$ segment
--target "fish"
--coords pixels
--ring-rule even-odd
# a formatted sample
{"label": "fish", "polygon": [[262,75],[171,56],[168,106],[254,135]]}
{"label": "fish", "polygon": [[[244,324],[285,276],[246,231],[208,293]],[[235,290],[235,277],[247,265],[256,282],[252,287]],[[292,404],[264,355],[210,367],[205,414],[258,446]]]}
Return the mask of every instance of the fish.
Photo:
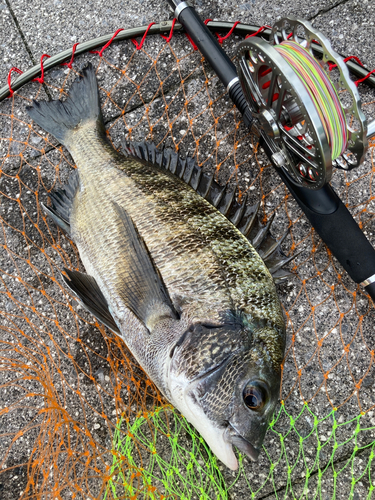
{"label": "fish", "polygon": [[[281,369],[285,348],[285,321],[274,281],[282,277],[282,265],[290,259],[282,255],[279,242],[267,239],[269,224],[257,231],[252,245],[247,236],[255,230],[256,209],[237,199],[233,189],[221,186],[190,157],[184,159],[172,150],[160,150],[151,142],[130,143],[124,140],[122,151],[117,151],[107,139],[95,70],[90,64],[83,68],[65,100],[33,102],[27,111],[32,120],[66,147],[77,164],[67,183],[50,194],[51,205],[42,207],[61,229],[65,231],[76,245],[86,273],[65,269],[64,280],[71,291],[97,319],[122,338],[143,369],[165,397],[198,431],[216,457],[230,469],[237,470],[238,462],[233,446],[253,460],[257,461],[268,426],[279,400]],[[261,241],[271,241],[265,250],[259,251]],[[266,261],[272,264],[269,271]]]}

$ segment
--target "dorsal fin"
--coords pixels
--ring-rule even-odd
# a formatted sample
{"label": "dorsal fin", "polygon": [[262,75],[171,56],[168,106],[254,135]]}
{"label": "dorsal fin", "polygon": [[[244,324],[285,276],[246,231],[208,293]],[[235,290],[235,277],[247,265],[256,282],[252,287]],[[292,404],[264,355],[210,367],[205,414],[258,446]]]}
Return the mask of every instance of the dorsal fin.
{"label": "dorsal fin", "polygon": [[158,150],[153,143],[139,142],[125,142],[123,145],[123,151],[126,155],[141,159],[171,172],[193,188],[196,192],[208,201],[232,222],[243,234],[247,235],[244,231],[249,232],[249,226],[248,222],[253,218],[255,207],[246,207],[246,197],[244,197],[241,203],[236,200],[236,187],[232,186],[220,186],[213,178],[213,174],[204,172],[202,168],[198,166],[193,158],[189,157],[182,159],[176,152],[171,149]]}
{"label": "dorsal fin", "polygon": [[153,143],[139,142],[123,142],[123,150],[125,154],[148,162],[169,171],[181,179],[216,208],[246,236],[263,258],[266,265],[274,271],[275,277],[275,282],[282,282],[290,273],[280,271],[280,262],[287,263],[292,258],[288,258],[282,253],[280,245],[286,235],[276,242],[269,230],[273,217],[269,221],[264,227],[259,222],[257,216],[259,208],[259,203],[252,206],[246,204],[247,198],[246,194],[239,202],[236,198],[236,186],[220,186],[213,178],[213,174],[203,172],[202,168],[198,166],[194,159],[190,157],[184,159],[171,149],[158,150]]}

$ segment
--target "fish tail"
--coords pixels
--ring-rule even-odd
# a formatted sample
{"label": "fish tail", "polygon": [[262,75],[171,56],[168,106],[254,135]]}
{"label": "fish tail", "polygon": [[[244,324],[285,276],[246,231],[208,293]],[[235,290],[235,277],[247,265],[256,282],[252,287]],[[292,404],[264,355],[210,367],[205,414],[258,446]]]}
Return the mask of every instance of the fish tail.
{"label": "fish tail", "polygon": [[104,124],[101,111],[98,88],[95,71],[90,63],[82,69],[82,75],[72,85],[68,98],[64,101],[59,100],[53,101],[43,101],[39,102],[33,101],[33,106],[27,108],[28,115],[41,127],[56,138],[61,144],[66,145],[73,131],[91,121],[95,127],[104,130]]}

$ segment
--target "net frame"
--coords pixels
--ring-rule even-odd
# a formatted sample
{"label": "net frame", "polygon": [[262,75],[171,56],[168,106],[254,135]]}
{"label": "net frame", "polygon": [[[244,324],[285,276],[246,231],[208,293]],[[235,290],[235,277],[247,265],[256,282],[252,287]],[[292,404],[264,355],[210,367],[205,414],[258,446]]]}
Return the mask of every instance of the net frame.
{"label": "net frame", "polygon": [[[68,480],[69,465],[66,469],[59,467],[59,455],[68,457],[66,464],[70,462],[72,447],[66,446],[66,442],[76,432],[78,441],[86,439],[84,456],[88,462],[86,469],[93,477],[96,475],[103,483],[95,495],[105,494],[110,498],[127,498],[127,493],[113,491],[113,473],[108,474],[107,464],[103,461],[100,466],[94,465],[88,450],[96,449],[95,458],[100,457],[104,452],[88,426],[80,428],[78,424],[65,409],[61,398],[56,389],[57,385],[53,378],[56,374],[64,380],[63,362],[60,360],[65,357],[71,361],[74,357],[69,344],[69,340],[84,346],[83,350],[89,361],[89,369],[85,371],[75,362],[73,366],[78,366],[77,385],[81,384],[78,375],[84,373],[84,378],[95,384],[102,381],[101,373],[93,368],[91,359],[87,352],[96,352],[91,347],[92,340],[90,335],[83,340],[79,337],[74,339],[67,329],[61,328],[59,320],[55,326],[65,340],[67,348],[63,350],[56,341],[49,337],[57,351],[58,363],[51,358],[52,366],[56,373],[41,368],[43,363],[35,362],[37,355],[43,360],[48,358],[48,346],[40,331],[37,322],[49,325],[54,322],[38,314],[38,310],[33,301],[31,293],[31,304],[22,304],[25,308],[27,314],[6,314],[7,321],[11,326],[2,327],[2,331],[13,336],[13,340],[21,330],[25,342],[20,342],[14,353],[10,355],[12,348],[11,340],[2,341],[2,369],[11,373],[15,371],[21,373],[20,380],[15,377],[11,382],[7,382],[2,388],[24,387],[22,384],[33,380],[39,382],[43,380],[52,405],[44,405],[46,408],[33,418],[31,423],[24,427],[21,432],[17,431],[12,434],[14,442],[18,441],[35,427],[44,428],[36,440],[40,443],[32,455],[33,460],[27,460],[28,482],[22,498],[41,498],[49,491],[62,498],[66,495]],[[259,468],[268,467],[269,472],[263,484],[257,488],[252,485],[247,476],[249,472],[244,467],[242,459],[240,473],[232,483],[226,475],[224,479],[226,486],[221,488],[219,493],[223,498],[227,498],[229,492],[240,485],[242,480],[247,484],[248,489],[253,497],[266,494],[270,484],[277,497],[280,486],[278,475],[280,475],[280,463],[286,474],[286,480],[285,499],[292,492],[294,496],[299,496],[299,485],[295,477],[300,467],[298,459],[292,464],[286,444],[293,434],[301,445],[299,456],[308,456],[308,449],[316,448],[315,458],[312,463],[305,461],[305,476],[301,496],[304,494],[305,488],[317,478],[317,491],[321,493],[323,479],[328,478],[330,469],[332,469],[333,483],[333,498],[336,494],[338,477],[350,468],[352,480],[349,494],[351,495],[360,488],[359,484],[368,473],[369,484],[367,493],[367,499],[372,495],[374,478],[370,475],[373,456],[374,442],[364,444],[360,442],[363,433],[373,435],[374,428],[368,418],[368,414],[372,411],[370,406],[363,408],[357,416],[344,422],[339,422],[340,415],[336,420],[336,413],[350,401],[350,396],[343,400],[342,404],[335,405],[335,401],[329,401],[331,405],[331,411],[327,414],[317,416],[308,404],[318,397],[321,387],[328,387],[330,371],[325,370],[322,363],[321,370],[326,376],[317,390],[310,398],[305,398],[301,411],[296,415],[291,415],[286,409],[289,403],[295,396],[294,389],[299,387],[300,395],[304,396],[304,389],[301,380],[301,374],[312,362],[308,360],[303,366],[296,366],[296,371],[302,372],[294,381],[294,385],[284,386],[283,401],[278,414],[270,427],[279,441],[274,444],[267,450],[263,462],[254,467],[250,464],[251,470],[255,472]],[[79,267],[77,251],[72,246],[70,252],[66,250],[67,243],[62,233],[52,226],[40,210],[37,210],[36,228],[45,246],[42,253],[45,257],[51,270],[51,276],[38,272],[38,276],[50,279],[61,295],[60,300],[56,296],[48,297],[55,315],[59,316],[59,307],[74,315],[78,332],[86,327],[81,324],[93,326],[104,335],[103,339],[111,354],[107,357],[99,355],[104,360],[118,373],[118,365],[134,374],[129,378],[120,376],[120,383],[114,383],[112,389],[104,391],[114,397],[115,405],[114,409],[116,420],[108,419],[108,415],[102,416],[103,421],[107,422],[107,426],[113,430],[112,451],[122,444],[116,441],[116,436],[120,423],[124,420],[128,424],[122,435],[131,438],[138,455],[138,462],[136,473],[137,485],[132,494],[136,495],[141,498],[163,498],[162,487],[157,487],[149,484],[149,469],[141,466],[149,459],[149,451],[154,452],[148,445],[154,443],[152,437],[146,446],[141,435],[135,436],[130,430],[135,429],[141,429],[144,424],[153,429],[164,428],[161,424],[156,425],[153,421],[153,415],[143,409],[149,407],[150,402],[145,403],[148,397],[152,399],[154,405],[166,408],[162,399],[155,389],[152,383],[140,376],[139,370],[119,339],[106,333],[103,327],[96,322],[87,314],[76,309],[69,295],[59,279],[57,271],[61,265],[56,266],[56,258],[65,265]],[[270,169],[265,158],[257,151],[256,143],[252,143],[254,153],[250,156],[255,159],[260,172],[253,178],[247,191],[251,193],[251,187],[259,186],[262,193],[263,220],[265,221],[278,209],[284,207],[290,213],[293,226],[303,219],[300,214],[295,214],[295,207],[282,186],[271,178],[267,178],[267,173]],[[233,140],[233,149],[232,154],[225,154],[219,159],[217,150],[207,157],[202,154],[199,149],[195,148],[200,163],[212,168],[211,160],[215,166],[218,178],[223,179],[223,172],[226,162],[230,156],[235,157],[235,168],[226,170],[225,182],[236,182],[241,186],[240,172],[248,160],[241,157],[239,150],[244,141],[253,141],[246,132],[240,135],[240,117],[235,115],[235,110],[229,105],[224,114],[220,115],[219,119],[225,119],[230,113],[234,113]],[[320,305],[333,298],[328,295],[320,302],[309,301],[310,293],[306,292],[314,276],[301,281],[300,291],[293,299],[292,303],[284,308],[292,333],[289,344],[287,355],[297,350],[298,336],[308,321],[310,317],[315,318]],[[330,265],[335,266],[334,260],[328,251],[322,250],[314,233],[310,231],[304,239],[299,240],[292,234],[292,242],[286,250],[295,251],[306,240],[311,247],[311,255],[316,261],[317,276],[321,277],[323,283],[330,289],[330,273],[326,271]],[[201,90],[209,95],[208,110],[213,113],[214,122],[219,117],[214,113],[215,103],[222,101],[225,92],[221,89],[212,97],[210,88],[215,80],[207,67],[200,61],[202,74],[206,77]],[[351,346],[361,334],[364,343],[362,324],[367,316],[372,317],[373,313],[372,305],[368,304],[368,310],[364,309],[359,316],[361,319],[350,342],[344,341],[345,332],[342,327],[342,318],[338,318],[337,324],[342,345],[347,348],[346,355],[350,354]],[[3,248],[7,253],[10,249],[10,257],[13,261],[17,270],[16,277],[24,288],[31,292],[27,278],[27,274],[17,262],[22,253],[13,252],[11,242],[7,242]],[[23,231],[19,229],[15,231],[24,238],[27,245],[26,254],[20,260],[35,269],[35,261],[31,260],[32,254],[33,242],[27,235],[26,227],[27,217],[22,216],[22,223]],[[212,484],[212,472],[203,476],[199,474],[190,479],[190,485],[202,483],[208,485],[208,493],[204,490],[199,492],[202,498],[210,498],[213,485],[223,484],[215,478]],[[88,472],[78,480],[78,474],[74,481],[70,480],[70,494],[76,497],[83,493],[93,495],[88,486]],[[352,307],[359,309],[363,304],[357,305],[357,293],[360,299],[366,296],[352,284],[339,272],[335,275],[339,277],[339,282],[352,297]],[[65,161],[68,167],[72,168],[73,164],[69,156],[41,131],[37,131],[36,135],[41,138],[42,144],[46,144],[46,149],[51,148]],[[300,306],[297,300],[305,294],[307,299],[303,303],[310,303],[310,315],[302,321],[294,321],[295,305]],[[45,191],[50,191],[59,179],[64,180],[66,173],[63,168],[55,168],[58,161],[49,165],[55,172],[54,180],[44,184]],[[5,116],[11,118],[13,130],[17,130],[16,102],[26,100],[22,94],[12,96],[11,112]],[[371,223],[371,200],[369,200],[365,208],[370,210],[363,210],[363,204],[350,205],[355,208],[361,208],[359,217],[365,227]],[[339,473],[335,470],[336,456],[337,451],[346,448],[354,440],[353,451],[345,461],[345,451],[340,459],[344,465]],[[30,185],[18,174],[14,176],[19,187],[20,198],[7,198],[20,206],[22,202],[22,194]],[[18,398],[19,404],[8,405],[3,411],[3,415],[17,411],[19,406],[22,410],[33,411],[39,404],[26,406]],[[69,88],[69,83],[74,75],[68,75],[59,87],[54,85],[49,82],[47,87],[50,93],[61,94],[61,89]],[[298,424],[306,417],[305,412],[309,414],[313,422],[311,432],[301,431]],[[336,437],[337,428],[352,427],[354,423],[354,427],[349,440]],[[368,454],[367,466],[359,473],[356,461],[356,456]],[[84,396],[78,387],[73,389],[81,402],[82,408],[94,406]],[[308,258],[302,254],[294,267],[295,272],[301,273]],[[323,337],[315,340],[319,349],[333,332],[335,326]],[[323,454],[331,446],[333,450],[330,456],[330,460],[324,459],[324,468],[320,464]],[[47,396],[28,390],[29,399],[38,398],[45,400]],[[110,123],[109,131],[114,137],[113,142],[116,147],[116,122]],[[373,366],[373,354],[370,350],[371,358],[367,372],[363,372],[362,382],[370,373]],[[360,182],[368,177],[372,177],[372,172],[366,172],[364,168],[356,182]],[[111,62],[105,59],[106,54],[102,54],[98,67],[102,64],[111,69]],[[127,386],[128,407],[124,404],[125,399],[120,396],[123,386]],[[16,304],[20,303],[9,290],[4,293],[6,297]],[[32,160],[27,161],[22,150],[23,164],[33,170]],[[206,451],[208,458],[204,455],[207,463],[216,465],[216,460]],[[6,468],[4,474],[18,467],[22,467],[22,461],[17,464]],[[39,83],[38,90],[34,91],[38,99],[43,92],[43,85]],[[344,174],[348,184],[355,178],[355,174]],[[177,419],[177,427],[184,425],[184,421],[179,419],[178,415],[174,414],[172,419]],[[184,148],[183,140],[171,142],[180,149]],[[166,113],[168,125],[174,127],[175,121]],[[53,472],[54,486],[51,491],[51,479],[49,470],[52,466]],[[169,139],[168,132],[164,137],[161,133],[159,143],[164,142]],[[134,134],[140,125],[136,122],[129,132]],[[147,74],[137,83],[140,87],[145,83],[148,75]],[[24,336],[28,326],[39,341],[29,334]],[[27,144],[35,135],[33,131],[28,132]],[[169,422],[170,434],[179,435]],[[331,418],[331,432],[324,426]],[[51,248],[57,254],[53,259],[48,253]],[[284,198],[280,196],[273,194],[279,190],[283,192]],[[267,203],[273,199],[271,210],[267,209]],[[42,426],[37,419],[42,417],[46,417]],[[129,469],[134,468],[129,459],[126,463]],[[193,120],[198,121],[203,112],[196,115]],[[279,446],[279,455],[274,456],[276,446]],[[133,402],[137,402],[137,409],[131,409]],[[2,216],[2,224],[4,236],[5,221]],[[40,293],[43,297],[45,289],[42,285]],[[228,134],[220,139],[220,143],[224,142]],[[193,52],[189,51],[185,57],[186,60]],[[155,121],[156,126],[160,123],[161,118]],[[190,462],[180,462],[187,467]],[[167,104],[171,106],[177,97]],[[26,145],[19,141],[21,149]],[[4,175],[4,163],[2,163],[2,175]],[[298,358],[298,354],[293,356],[295,362]],[[311,443],[312,436],[315,441],[313,447]],[[371,151],[371,163],[373,168],[372,149]],[[361,405],[358,389],[358,403]],[[102,409],[106,398],[103,396]],[[222,170],[217,169],[217,165],[221,165]],[[103,374],[104,380],[103,384],[108,383]],[[39,179],[43,188],[43,179]],[[25,329],[19,329],[24,323]],[[240,193],[247,192],[243,188]],[[129,429],[133,437],[128,435]],[[195,433],[191,429],[188,434]],[[50,59],[45,64],[45,70]],[[214,472],[220,471],[220,466]],[[110,490],[105,486],[110,484]],[[333,302],[337,304],[335,296]],[[62,444],[56,446],[57,441]],[[44,148],[38,149],[41,153]],[[155,410],[157,415],[161,412]],[[24,361],[29,360],[29,365]],[[322,258],[322,252],[326,260]],[[3,436],[4,440],[9,436]],[[2,282],[6,285],[3,277]],[[287,367],[285,363],[283,370]]]}
{"label": "net frame", "polygon": [[[8,75],[7,84],[0,89],[0,102],[4,99],[12,95],[12,93],[39,76],[43,79],[44,72],[62,64],[72,67],[74,57],[96,49],[101,48],[99,55],[102,55],[104,50],[113,42],[120,42],[124,40],[134,39],[139,36],[155,35],[158,34],[162,36],[170,35],[164,38],[169,41],[174,34],[184,32],[183,26],[174,20],[172,21],[164,21],[160,23],[151,23],[146,26],[137,27],[125,29],[118,29],[114,34],[106,35],[81,43],[75,43],[72,47],[53,56],[49,56],[46,54],[41,55],[40,63],[23,73],[19,68],[11,68]],[[209,30],[217,34],[219,43],[222,43],[229,35],[256,36],[262,35],[267,41],[271,33],[271,28],[266,25],[262,27],[235,22],[213,21],[209,19],[204,22]],[[355,55],[346,57],[342,56],[350,71],[359,78],[361,82],[365,80],[367,85],[375,87],[375,77],[371,76],[375,70],[370,72]],[[318,43],[311,44],[314,51],[320,54],[322,50]],[[15,81],[11,82],[11,78],[13,71],[20,75]],[[219,32],[226,32],[225,38],[218,35]],[[45,55],[49,58],[44,62]],[[68,63],[64,62],[69,59]],[[333,64],[330,69],[333,69]]]}

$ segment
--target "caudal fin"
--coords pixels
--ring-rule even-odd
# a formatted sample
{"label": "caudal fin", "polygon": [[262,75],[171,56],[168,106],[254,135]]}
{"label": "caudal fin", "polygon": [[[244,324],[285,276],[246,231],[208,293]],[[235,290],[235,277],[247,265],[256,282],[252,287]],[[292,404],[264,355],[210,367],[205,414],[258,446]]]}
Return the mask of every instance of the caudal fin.
{"label": "caudal fin", "polygon": [[83,75],[76,79],[71,88],[68,98],[64,101],[43,101],[39,102],[33,101],[33,106],[26,108],[29,115],[36,123],[46,131],[54,136],[61,144],[66,145],[69,140],[69,136],[73,130],[90,121],[95,125],[100,127],[104,127],[101,111],[97,82],[95,72],[90,63],[81,70]]}

